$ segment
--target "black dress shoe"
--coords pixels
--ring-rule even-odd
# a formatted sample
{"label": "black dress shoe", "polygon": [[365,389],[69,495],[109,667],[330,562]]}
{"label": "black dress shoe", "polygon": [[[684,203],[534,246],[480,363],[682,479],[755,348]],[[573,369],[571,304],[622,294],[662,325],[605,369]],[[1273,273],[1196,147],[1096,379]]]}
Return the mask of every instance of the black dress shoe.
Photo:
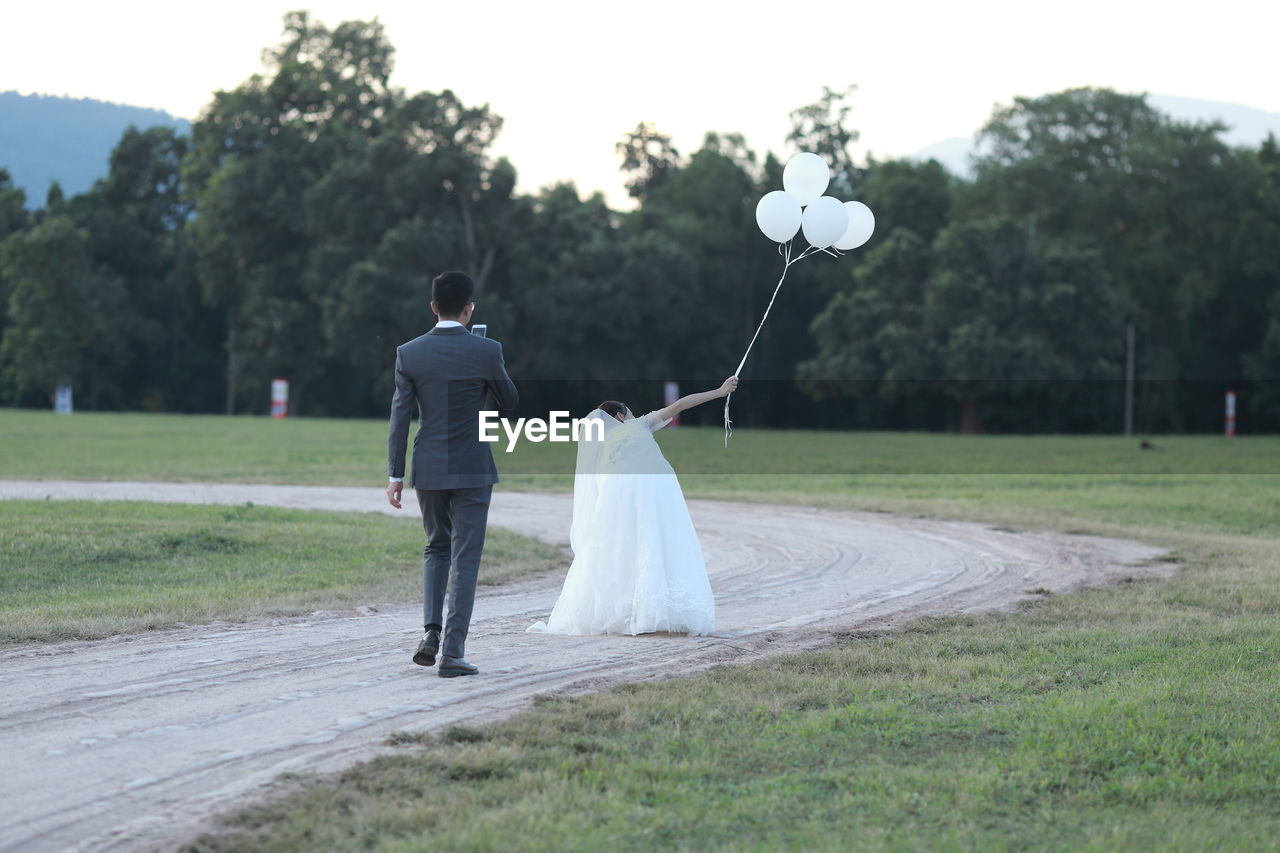
{"label": "black dress shoe", "polygon": [[439,677],[446,678],[474,675],[479,673],[479,669],[460,658],[456,658],[442,655],[438,672]]}
{"label": "black dress shoe", "polygon": [[440,644],[439,631],[426,631],[413,656],[413,663],[423,666],[431,666],[435,664]]}

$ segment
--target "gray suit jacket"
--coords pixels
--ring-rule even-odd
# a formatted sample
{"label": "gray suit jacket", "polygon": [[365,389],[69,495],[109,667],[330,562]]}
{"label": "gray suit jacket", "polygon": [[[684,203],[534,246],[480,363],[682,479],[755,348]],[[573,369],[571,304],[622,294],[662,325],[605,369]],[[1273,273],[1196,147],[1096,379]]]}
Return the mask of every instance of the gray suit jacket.
{"label": "gray suit jacket", "polygon": [[[516,388],[506,372],[501,344],[491,339],[474,336],[461,326],[438,328],[398,347],[395,368],[395,392],[392,400],[388,441],[389,477],[404,477],[406,444],[412,408],[416,400],[420,414],[420,425],[415,438],[409,487],[426,490],[441,490],[481,487],[499,482],[489,443],[479,442],[479,411],[514,408],[519,397]],[[486,400],[490,395],[497,406]]]}

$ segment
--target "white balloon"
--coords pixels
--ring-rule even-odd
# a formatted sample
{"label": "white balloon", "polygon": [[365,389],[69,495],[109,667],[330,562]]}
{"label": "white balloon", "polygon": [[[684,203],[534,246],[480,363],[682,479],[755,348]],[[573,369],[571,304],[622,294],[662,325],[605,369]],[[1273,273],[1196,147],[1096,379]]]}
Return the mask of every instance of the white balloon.
{"label": "white balloon", "polygon": [[839,250],[846,251],[860,247],[868,241],[874,232],[875,220],[873,212],[863,203],[856,201],[848,201],[842,206],[846,209],[848,216],[848,225],[842,236],[834,242],[834,247]]}
{"label": "white balloon", "polygon": [[848,214],[844,206],[835,198],[828,196],[822,196],[807,206],[802,217],[802,227],[805,238],[814,248],[825,248],[830,246],[845,233],[848,225]]}
{"label": "white balloon", "polygon": [[756,221],[762,232],[771,240],[781,243],[787,242],[793,238],[801,226],[802,209],[798,200],[788,192],[776,190],[768,193],[759,200],[756,210]]}
{"label": "white balloon", "polygon": [[807,205],[822,196],[828,186],[830,179],[830,171],[827,164],[819,155],[811,153],[802,153],[794,156],[789,160],[784,169],[783,181],[785,190],[795,196],[802,205]]}

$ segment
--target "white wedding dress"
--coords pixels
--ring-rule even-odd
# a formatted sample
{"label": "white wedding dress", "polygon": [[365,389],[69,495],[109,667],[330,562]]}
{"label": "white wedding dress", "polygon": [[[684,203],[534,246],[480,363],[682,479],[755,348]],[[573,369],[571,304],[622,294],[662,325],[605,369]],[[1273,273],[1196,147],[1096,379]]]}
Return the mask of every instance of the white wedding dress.
{"label": "white wedding dress", "polygon": [[667,424],[656,412],[621,423],[597,408],[586,418],[602,421],[604,441],[586,441],[587,428],[579,442],[570,538],[574,557],[559,598],[546,624],[539,622],[528,630],[560,634],[635,634],[669,632],[702,635],[714,630],[714,601],[698,539],[677,477],[656,443],[653,433]]}

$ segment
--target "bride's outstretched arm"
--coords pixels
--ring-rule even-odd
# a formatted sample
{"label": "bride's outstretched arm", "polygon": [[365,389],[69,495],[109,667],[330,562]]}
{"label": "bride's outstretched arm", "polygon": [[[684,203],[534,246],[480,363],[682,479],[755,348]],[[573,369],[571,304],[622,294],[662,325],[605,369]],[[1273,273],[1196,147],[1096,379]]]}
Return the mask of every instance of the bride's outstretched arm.
{"label": "bride's outstretched arm", "polygon": [[685,396],[659,411],[659,416],[663,421],[675,417],[679,413],[715,399],[722,398],[733,392],[737,387],[739,379],[735,376],[731,376],[717,389]]}

